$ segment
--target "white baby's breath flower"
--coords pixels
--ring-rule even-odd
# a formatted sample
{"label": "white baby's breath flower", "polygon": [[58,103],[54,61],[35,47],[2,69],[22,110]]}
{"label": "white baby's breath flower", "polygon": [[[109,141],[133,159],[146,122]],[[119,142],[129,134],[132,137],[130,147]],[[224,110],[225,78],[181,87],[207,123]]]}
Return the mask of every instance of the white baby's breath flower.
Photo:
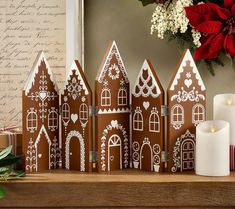
{"label": "white baby's breath flower", "polygon": [[201,33],[199,31],[192,29],[192,33],[193,43],[198,47],[202,46],[201,45],[200,39],[201,37]]}

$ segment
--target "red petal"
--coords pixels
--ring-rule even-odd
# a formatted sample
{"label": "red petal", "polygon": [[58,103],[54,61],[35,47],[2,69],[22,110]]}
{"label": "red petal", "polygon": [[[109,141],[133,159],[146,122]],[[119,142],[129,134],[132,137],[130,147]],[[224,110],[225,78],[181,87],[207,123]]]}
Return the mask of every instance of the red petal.
{"label": "red petal", "polygon": [[223,47],[224,39],[225,38],[224,34],[220,33],[221,34],[214,34],[206,37],[204,41],[201,46],[195,52],[195,60],[204,59],[210,59],[215,58],[219,56],[219,53]]}
{"label": "red petal", "polygon": [[232,8],[230,7],[234,4],[234,0],[224,0],[224,6],[227,8]]}
{"label": "red petal", "polygon": [[228,9],[224,8],[221,7],[216,4],[212,3],[207,3],[209,7],[210,6],[215,11],[219,18],[223,19],[224,20],[228,19],[231,15],[230,11]]}
{"label": "red petal", "polygon": [[232,56],[235,57],[235,37],[232,33],[231,35],[227,35],[224,42],[224,47],[226,52]]}
{"label": "red petal", "polygon": [[222,23],[217,21],[207,21],[205,22],[204,22],[200,24],[196,27],[194,28],[197,30],[204,33],[209,34],[214,33],[218,33],[222,28]]}
{"label": "red petal", "polygon": [[235,17],[235,4],[234,4],[231,9],[233,17]]}

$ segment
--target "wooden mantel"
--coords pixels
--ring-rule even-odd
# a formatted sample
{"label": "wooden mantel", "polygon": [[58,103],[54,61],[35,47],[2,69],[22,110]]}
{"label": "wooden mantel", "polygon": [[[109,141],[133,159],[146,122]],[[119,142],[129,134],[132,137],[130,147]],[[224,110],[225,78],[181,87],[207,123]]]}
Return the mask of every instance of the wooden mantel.
{"label": "wooden mantel", "polygon": [[235,205],[235,173],[231,173],[229,177],[203,177],[192,174],[178,174],[174,175],[164,174],[153,174],[134,171],[115,172],[108,174],[84,174],[73,172],[60,171],[27,175],[27,177],[15,181],[2,182],[7,191],[7,196],[0,200],[0,207],[3,208],[44,208],[96,208],[108,208],[112,207],[117,208],[154,208],[158,209],[177,208],[183,209],[190,208],[215,208],[219,209],[226,208],[233,208]]}

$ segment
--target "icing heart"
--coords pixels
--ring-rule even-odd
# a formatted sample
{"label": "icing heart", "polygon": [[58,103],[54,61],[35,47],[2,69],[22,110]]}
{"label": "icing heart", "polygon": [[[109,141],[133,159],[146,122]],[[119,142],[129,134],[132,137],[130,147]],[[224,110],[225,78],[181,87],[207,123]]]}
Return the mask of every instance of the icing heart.
{"label": "icing heart", "polygon": [[184,84],[189,88],[192,84],[192,80],[190,79],[185,79]]}
{"label": "icing heart", "polygon": [[78,117],[78,115],[76,114],[71,114],[71,119],[73,122],[74,123],[77,121]]}
{"label": "icing heart", "polygon": [[150,104],[147,100],[147,103],[145,100],[143,103],[143,106],[145,109],[146,110],[149,108]]}
{"label": "icing heart", "polygon": [[40,100],[44,100],[47,96],[47,92],[43,91],[42,90],[39,94],[39,97],[42,99]]}
{"label": "icing heart", "polygon": [[42,154],[38,154],[38,157],[41,158],[42,156]]}
{"label": "icing heart", "polygon": [[118,125],[118,121],[116,120],[112,120],[111,123],[112,127],[117,127]]}

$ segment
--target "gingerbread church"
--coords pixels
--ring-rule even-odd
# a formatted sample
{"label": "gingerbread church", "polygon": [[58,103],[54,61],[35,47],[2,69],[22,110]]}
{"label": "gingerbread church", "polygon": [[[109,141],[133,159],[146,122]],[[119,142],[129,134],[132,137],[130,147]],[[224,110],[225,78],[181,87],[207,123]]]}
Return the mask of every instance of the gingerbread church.
{"label": "gingerbread church", "polygon": [[62,156],[63,168],[74,170],[83,171],[92,171],[92,166],[89,157],[92,150],[92,114],[91,116],[90,111],[92,104],[92,93],[89,85],[86,79],[83,71],[78,61],[76,59],[72,64],[67,77],[61,96],[61,111],[62,133]]}
{"label": "gingerbread church", "polygon": [[165,150],[164,145],[164,117],[162,117],[161,112],[162,105],[164,105],[164,91],[161,84],[151,63],[149,60],[145,60],[135,83],[132,93],[132,159],[133,167],[139,169],[149,171],[162,172],[164,169],[164,164],[161,158],[161,153]]}
{"label": "gingerbread church", "polygon": [[182,56],[178,66],[175,74],[167,90],[167,99],[168,111],[169,109],[167,124],[168,142],[168,150],[169,154],[168,169],[169,172],[181,172],[190,170],[194,170],[195,162],[194,164],[195,146],[195,134],[196,126],[201,122],[205,120],[206,110],[205,111],[206,101],[206,89],[196,66],[192,56],[189,50],[186,50]]}
{"label": "gingerbread church", "polygon": [[96,125],[96,145],[98,152],[98,171],[108,171],[124,169],[129,167],[130,152],[129,137],[129,119],[130,115],[129,94],[129,82],[123,62],[115,42],[113,41],[109,47],[95,81],[95,99],[96,117],[95,121]]}
{"label": "gingerbread church", "polygon": [[43,52],[40,52],[37,57],[35,62],[23,89],[22,97],[23,101],[23,107],[22,111],[23,115],[23,151],[25,158],[25,168],[26,172],[32,172],[48,170],[57,168],[59,165],[59,159],[60,155],[59,148],[59,97],[58,90],[55,79],[49,65]]}

